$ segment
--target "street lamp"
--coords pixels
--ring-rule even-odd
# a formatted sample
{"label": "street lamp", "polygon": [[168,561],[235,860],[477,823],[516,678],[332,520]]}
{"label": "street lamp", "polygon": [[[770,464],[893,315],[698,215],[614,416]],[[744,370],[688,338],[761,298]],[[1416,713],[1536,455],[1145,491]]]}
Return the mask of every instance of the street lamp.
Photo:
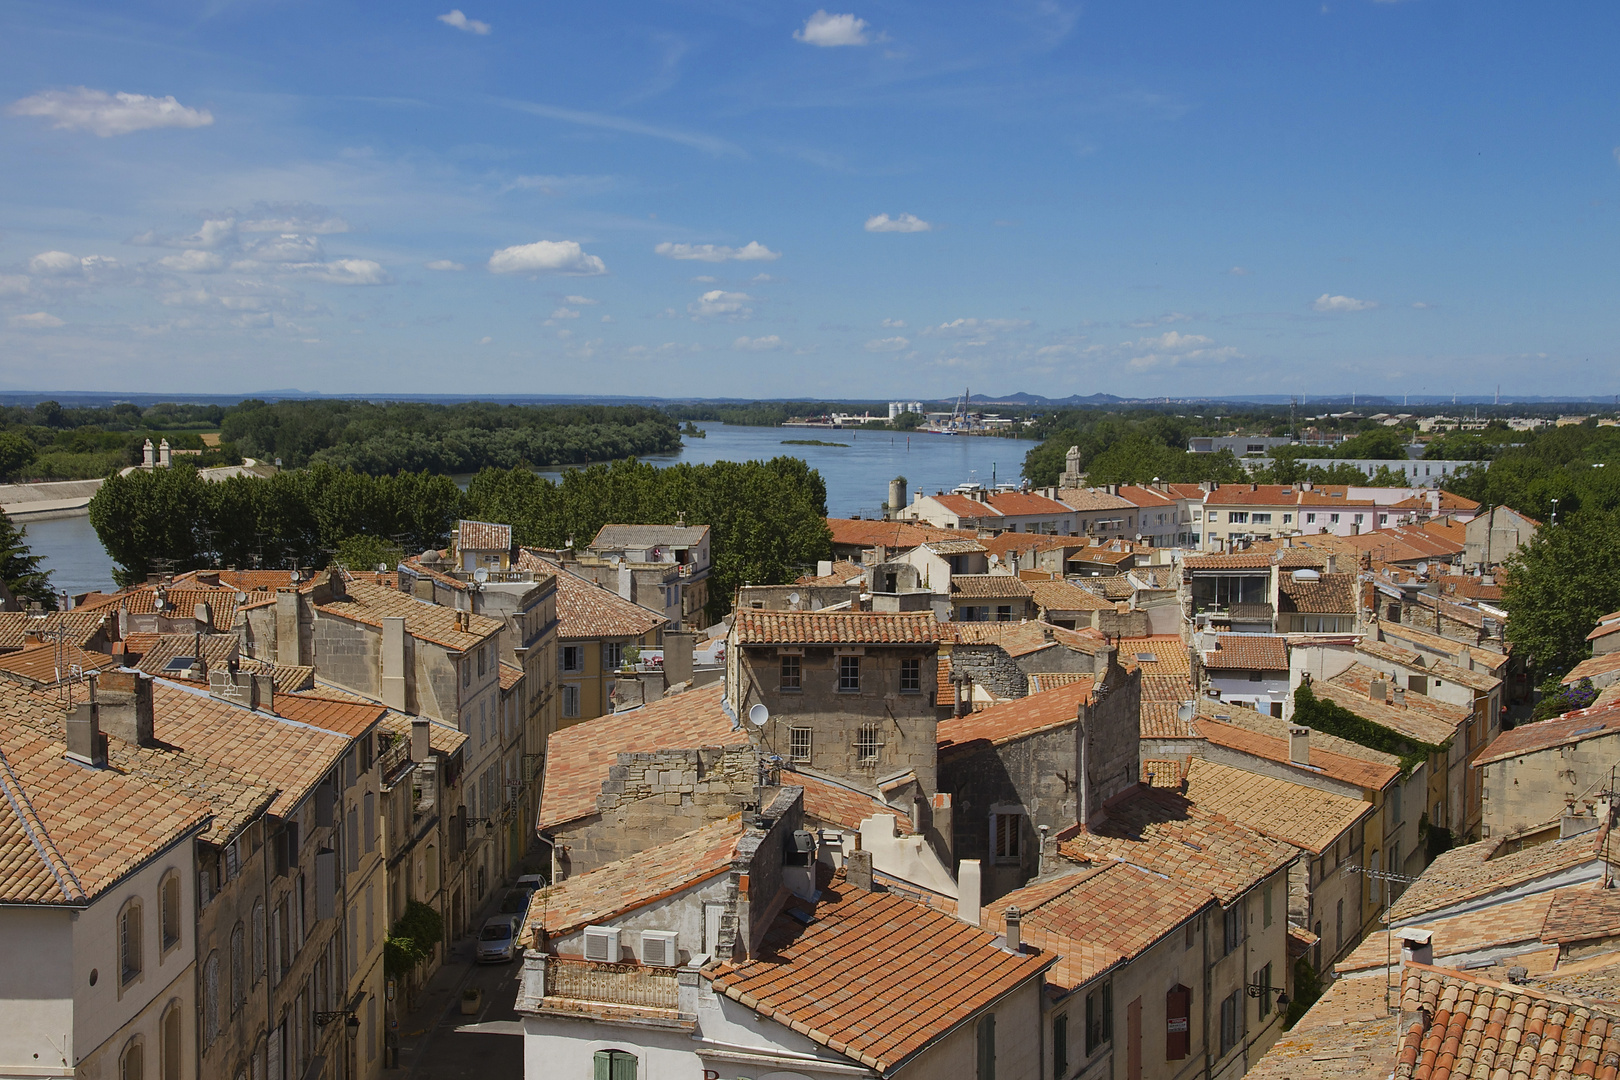
{"label": "street lamp", "polygon": [[1552,508],[1551,519],[1550,524],[1555,526],[1557,523],[1557,508],[1559,501],[1556,497],[1550,500]]}
{"label": "street lamp", "polygon": [[345,1025],[351,1037],[357,1036],[361,1023],[357,1015],[357,1010],[347,1009],[324,1011],[317,1011],[314,1015],[315,1024],[322,1027],[341,1018],[345,1018]]}
{"label": "street lamp", "polygon": [[1273,993],[1277,994],[1276,1005],[1278,1009],[1286,1008],[1291,1001],[1282,987],[1263,984],[1247,984],[1246,989],[1247,995],[1252,998],[1263,998]]}

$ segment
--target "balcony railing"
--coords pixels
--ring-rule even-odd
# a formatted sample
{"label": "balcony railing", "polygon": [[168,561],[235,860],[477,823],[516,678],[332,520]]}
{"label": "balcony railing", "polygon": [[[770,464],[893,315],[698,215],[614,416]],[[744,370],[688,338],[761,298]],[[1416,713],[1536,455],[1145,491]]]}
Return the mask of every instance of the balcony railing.
{"label": "balcony railing", "polygon": [[677,969],[651,967],[635,964],[603,963],[563,957],[546,956],[543,997],[634,1008],[677,1010],[679,998]]}
{"label": "balcony railing", "polygon": [[395,737],[389,745],[383,749],[378,758],[380,773],[385,783],[391,784],[411,761],[410,753],[411,741],[409,737]]}

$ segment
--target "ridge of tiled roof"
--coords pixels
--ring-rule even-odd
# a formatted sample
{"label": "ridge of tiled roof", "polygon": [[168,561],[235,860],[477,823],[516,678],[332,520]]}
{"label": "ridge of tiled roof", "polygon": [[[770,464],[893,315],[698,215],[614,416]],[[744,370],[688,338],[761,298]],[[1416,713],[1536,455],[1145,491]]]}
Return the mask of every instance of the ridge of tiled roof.
{"label": "ridge of tiled roof", "polygon": [[1611,705],[1601,708],[1590,708],[1569,712],[1557,718],[1521,724],[1501,733],[1474,758],[1472,764],[1477,767],[1504,760],[1597,738],[1620,734],[1620,706]]}
{"label": "ridge of tiled roof", "polygon": [[[1200,715],[1193,723],[1195,735],[1213,744],[1282,764],[1291,764],[1288,739],[1268,735],[1246,728]],[[1302,768],[1372,791],[1380,791],[1401,773],[1398,766],[1337,753],[1312,745],[1309,751],[1309,763]],[[1318,738],[1313,731],[1312,742]]]}
{"label": "ridge of tiled roof", "polygon": [[1238,553],[1216,553],[1186,556],[1183,560],[1183,566],[1189,570],[1248,569],[1269,569],[1272,563],[1272,555],[1268,552],[1240,552]]}
{"label": "ridge of tiled roof", "polygon": [[1022,940],[1060,958],[1047,975],[1047,982],[1066,991],[1074,989],[1114,966],[1137,956],[1217,900],[1207,888],[1171,879],[1126,863],[1116,862],[1065,874],[1054,879],[1025,886],[994,901],[995,926],[1005,931],[1005,909],[1015,907],[1020,911]]}
{"label": "ridge of tiled roof", "polygon": [[716,683],[664,698],[643,707],[598,717],[557,731],[548,740],[538,824],[542,830],[595,813],[597,796],[619,754],[741,745],[749,742],[748,734],[736,728],[721,707],[722,685]]}
{"label": "ridge of tiled roof", "polygon": [[938,745],[942,753],[951,748],[959,749],[975,742],[986,741],[993,745],[999,745],[1048,730],[1076,723],[1080,706],[1090,702],[1095,688],[1095,678],[1076,681],[1064,686],[993,705],[980,711],[940,721],[937,728]]}
{"label": "ridge of tiled roof", "polygon": [[864,891],[851,885],[840,871],[830,876],[823,870],[820,899],[815,903],[791,896],[766,931],[757,957],[705,970],[715,990],[880,1074],[889,1074],[972,1015],[1051,966],[1056,957],[1028,952],[1014,955],[999,948],[994,934],[894,893]]}
{"label": "ridge of tiled roof", "polygon": [[832,563],[831,573],[824,575],[803,575],[796,579],[795,584],[806,585],[817,585],[833,587],[855,583],[861,583],[864,579],[866,568],[860,564],[847,560],[837,560]]}
{"label": "ridge of tiled roof", "polygon": [[1197,806],[1245,824],[1259,833],[1318,855],[1373,808],[1370,802],[1324,791],[1288,780],[1254,773],[1194,757],[1187,770],[1184,793]]}
{"label": "ridge of tiled roof", "polygon": [[1244,824],[1204,810],[1179,793],[1139,786],[1109,807],[1105,822],[1086,831],[1068,830],[1060,839],[1059,852],[1065,857],[1083,864],[1123,861],[1175,880],[1196,884],[1210,891],[1226,905],[1299,856],[1294,846],[1266,837]]}
{"label": "ridge of tiled roof", "polygon": [[1300,492],[1290,485],[1222,484],[1205,497],[1205,504],[1209,506],[1243,506],[1250,505],[1273,506],[1296,505]]}
{"label": "ridge of tiled roof", "polygon": [[629,637],[641,637],[666,624],[667,618],[621,597],[612,590],[565,570],[557,573],[556,603],[559,622],[558,636],[565,639],[583,639]]}
{"label": "ridge of tiled roof", "polygon": [[979,541],[985,551],[1006,560],[1011,552],[1025,553],[1084,546],[1088,542],[1082,537],[1008,531]]}
{"label": "ridge of tiled roof", "polygon": [[941,625],[931,612],[899,613],[862,612],[774,612],[758,610],[736,611],[732,633],[738,645],[815,644],[932,644],[942,639]]}
{"label": "ridge of tiled roof", "polygon": [[964,495],[954,494],[944,494],[929,497],[936,503],[963,520],[990,519],[998,519],[1004,515],[992,506]]}
{"label": "ridge of tiled roof", "polygon": [[1561,679],[1561,684],[1570,685],[1585,679],[1609,674],[1620,669],[1620,651],[1617,651],[1592,657],[1580,662]]}
{"label": "ridge of tiled roof", "polygon": [[1498,854],[1507,842],[1502,839],[1489,839],[1454,848],[1436,857],[1416,882],[1411,882],[1389,910],[1389,924],[1403,926],[1437,911],[1472,904],[1497,893],[1541,882],[1565,885],[1564,873],[1585,864],[1614,860],[1609,827],[1605,825],[1598,830]]}
{"label": "ridge of tiled roof", "polygon": [[1063,488],[1058,491],[1058,500],[1076,512],[1088,513],[1115,510],[1130,510],[1135,508],[1134,504],[1129,500],[1113,494],[1102,488]]}
{"label": "ridge of tiled roof", "polygon": [[1114,610],[1114,604],[1086,589],[1065,581],[1027,582],[1031,596],[1039,608],[1057,611],[1077,611]]}
{"label": "ridge of tiled roof", "polygon": [[1021,492],[1003,492],[987,496],[987,501],[1005,516],[1025,516],[1047,514],[1058,514],[1065,515],[1073,512],[1071,508],[1062,503],[1037,494]]}
{"label": "ridge of tiled roof", "polygon": [[974,539],[972,531],[942,529],[923,522],[827,518],[826,522],[832,535],[832,543],[838,546],[883,547],[892,551],[907,550],[933,540]]}
{"label": "ridge of tiled roof", "polygon": [[875,815],[888,814],[896,817],[896,830],[901,835],[912,835],[913,829],[909,817],[871,793],[860,791],[842,782],[796,770],[789,766],[782,774],[782,782],[804,788],[804,811],[807,817],[831,823],[845,829],[857,829],[863,821]]}
{"label": "ridge of tiled roof", "polygon": [[1541,937],[1543,941],[1564,944],[1620,935],[1620,893],[1614,889],[1587,887],[1557,890],[1552,893],[1542,927]]}
{"label": "ridge of tiled roof", "polygon": [[1014,658],[1025,656],[1055,643],[1054,627],[1042,622],[1021,620],[1017,622],[953,622],[940,624],[940,639],[959,645],[997,645]]}
{"label": "ridge of tiled roof", "polygon": [[229,767],[169,746],[145,747],[113,737],[108,737],[108,766],[149,782],[169,792],[207,804],[212,814],[208,827],[199,838],[217,847],[229,842],[244,827],[267,811],[278,795],[275,788]]}
{"label": "ridge of tiled roof", "polygon": [[484,551],[509,550],[512,545],[512,527],[506,524],[467,520],[459,520],[457,524],[457,543],[461,550]]}
{"label": "ridge of tiled roof", "polygon": [[937,555],[957,555],[983,553],[987,550],[982,542],[976,539],[961,538],[944,540],[930,540],[921,545]]}
{"label": "ridge of tiled roof", "polygon": [[538,930],[548,939],[569,935],[589,925],[600,924],[678,894],[729,870],[746,827],[737,813],[670,840],[647,848],[636,854],[543,888],[531,900],[521,938],[528,947],[545,948],[533,938]]}
{"label": "ridge of tiled roof", "polygon": [[[1116,638],[1119,662],[1130,672],[1140,667],[1144,675],[1189,675],[1192,669],[1187,644],[1176,634]],[[1152,659],[1143,659],[1151,655]]]}
{"label": "ridge of tiled roof", "polygon": [[1308,614],[1354,614],[1358,609],[1355,573],[1321,573],[1317,581],[1298,580],[1290,575],[1281,575],[1278,585],[1279,595],[1279,612],[1286,613],[1290,612]]}
{"label": "ridge of tiled roof", "polygon": [[1283,671],[1290,670],[1286,638],[1280,635],[1244,634],[1222,634],[1216,635],[1217,649],[1201,653],[1203,665],[1209,670],[1260,670]]}
{"label": "ridge of tiled roof", "polygon": [[[1457,735],[1459,730],[1473,715],[1471,710],[1441,702],[1429,696],[1408,692],[1403,695],[1405,705],[1398,705],[1389,700],[1376,701],[1369,698],[1372,682],[1382,678],[1381,674],[1359,663],[1354,664],[1330,680],[1313,682],[1312,689],[1318,698],[1331,701],[1362,717],[1415,740],[1432,745],[1442,745]],[[1393,696],[1393,687],[1386,687],[1386,694]]]}
{"label": "ridge of tiled roof", "polygon": [[649,546],[697,546],[710,531],[709,525],[639,524],[608,524],[601,527],[589,546],[591,550],[617,550],[625,548],[643,549]]}

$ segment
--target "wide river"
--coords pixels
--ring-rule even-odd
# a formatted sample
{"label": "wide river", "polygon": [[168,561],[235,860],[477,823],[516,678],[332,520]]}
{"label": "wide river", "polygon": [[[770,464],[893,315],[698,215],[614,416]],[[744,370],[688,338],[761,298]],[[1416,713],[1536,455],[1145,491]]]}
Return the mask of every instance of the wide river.
{"label": "wide river", "polygon": [[[1036,444],[1027,440],[871,431],[839,431],[827,429],[749,427],[701,423],[708,437],[685,439],[680,454],[648,456],[645,460],[659,464],[760,460],[782,455],[797,456],[819,471],[827,484],[829,512],[834,516],[877,516],[886,497],[889,479],[904,475],[910,491],[947,489],[964,482],[1019,482],[1024,454]],[[27,524],[28,542],[52,572],[54,588],[75,595],[94,589],[113,589],[112,564],[85,515]],[[801,439],[840,444],[835,446],[784,445],[784,441]],[[545,469],[540,474],[557,476],[561,469]]]}

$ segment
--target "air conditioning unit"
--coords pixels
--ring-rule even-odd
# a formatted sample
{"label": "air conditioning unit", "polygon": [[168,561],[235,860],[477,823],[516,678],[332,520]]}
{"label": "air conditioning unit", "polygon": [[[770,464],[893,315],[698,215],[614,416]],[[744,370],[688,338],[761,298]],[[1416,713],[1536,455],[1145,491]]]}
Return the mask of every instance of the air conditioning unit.
{"label": "air conditioning unit", "polygon": [[621,960],[620,937],[620,929],[613,927],[590,926],[585,929],[585,959],[590,961],[616,963]]}
{"label": "air conditioning unit", "polygon": [[672,967],[679,963],[678,935],[675,931],[645,930],[641,932],[641,962],[647,966]]}

